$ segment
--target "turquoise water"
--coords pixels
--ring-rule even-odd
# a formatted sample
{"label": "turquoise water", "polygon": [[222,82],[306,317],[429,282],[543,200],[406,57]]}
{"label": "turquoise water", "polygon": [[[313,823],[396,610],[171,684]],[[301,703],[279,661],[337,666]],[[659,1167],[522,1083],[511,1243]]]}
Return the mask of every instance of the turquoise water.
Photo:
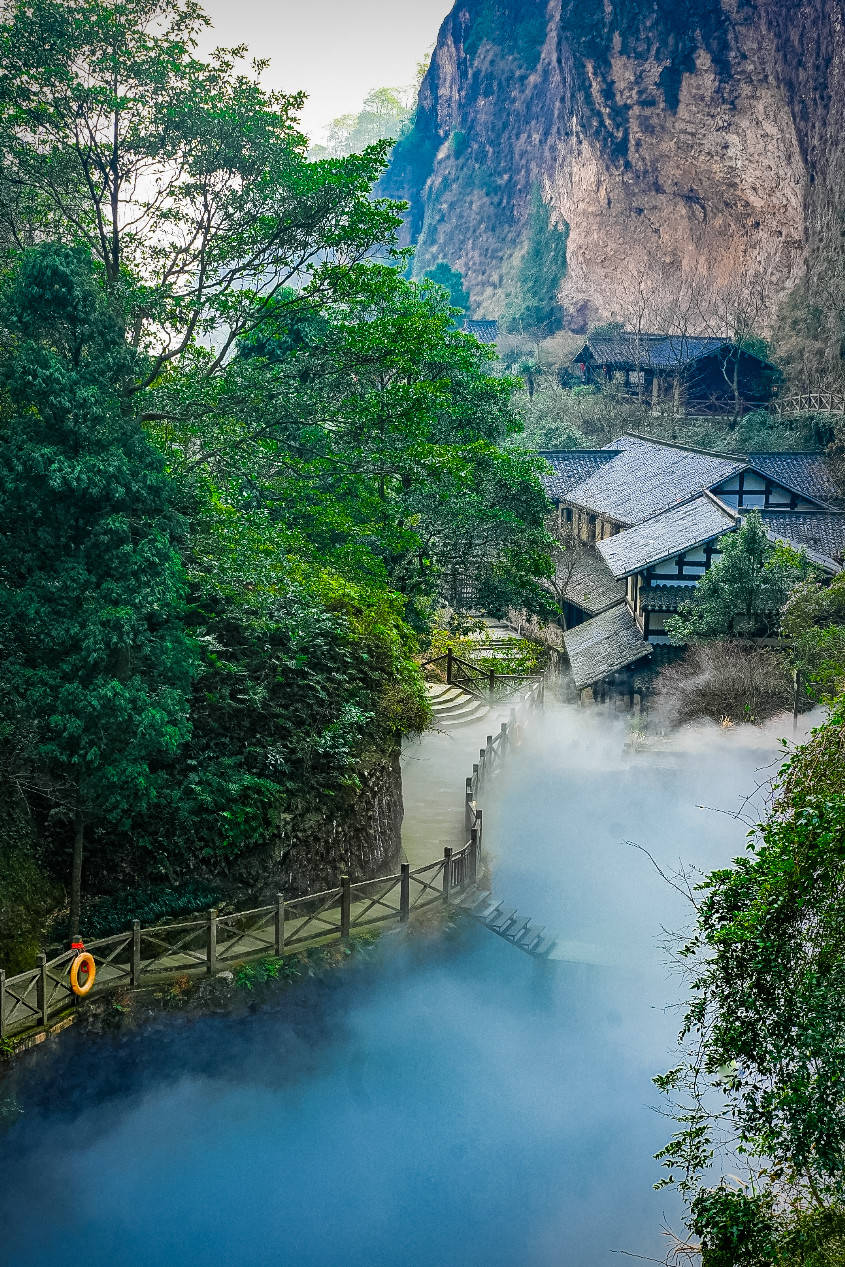
{"label": "turquoise water", "polygon": [[618,1251],[662,1256],[661,1221],[680,1227],[675,1197],[651,1189],[660,1172],[652,1156],[668,1134],[650,1078],[668,1066],[680,1015],[667,1006],[683,989],[667,965],[661,925],[681,927],[690,913],[631,840],[645,846],[665,869],[682,859],[708,868],[740,849],[747,825],[725,813],[770,772],[775,735],[692,734],[661,756],[625,756],[623,723],[554,708],[513,762],[496,799],[488,798],[486,835],[498,897],[564,934],[576,963],[540,964],[473,924],[444,939],[389,935],[371,961],[279,994],[267,1010],[239,1016],[161,1017],[142,1031],[91,1038],[72,1033],[18,1068],[12,1087],[25,1113],[4,1138],[5,1180],[0,1197],[3,1263],[15,1267],[75,1263],[80,1267],[275,1264],[443,1267],[450,1264],[598,1267],[620,1262]]}

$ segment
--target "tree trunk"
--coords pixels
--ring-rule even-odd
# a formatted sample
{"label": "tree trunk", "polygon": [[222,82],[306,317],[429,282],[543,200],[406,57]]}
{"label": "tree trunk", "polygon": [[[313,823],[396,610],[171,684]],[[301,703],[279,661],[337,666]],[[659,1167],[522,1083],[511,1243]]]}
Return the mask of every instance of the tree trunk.
{"label": "tree trunk", "polygon": [[82,812],[77,809],[74,819],[74,842],[71,877],[70,912],[70,941],[75,941],[79,939],[80,925],[82,870],[84,837],[84,818]]}

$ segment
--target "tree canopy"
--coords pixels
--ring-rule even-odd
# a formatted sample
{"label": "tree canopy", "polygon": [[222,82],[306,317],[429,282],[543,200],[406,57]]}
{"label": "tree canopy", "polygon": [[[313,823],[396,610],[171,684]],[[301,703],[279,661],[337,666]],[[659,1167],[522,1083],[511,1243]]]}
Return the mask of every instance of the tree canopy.
{"label": "tree canopy", "polygon": [[786,546],[770,542],[759,512],[751,511],[737,530],[722,537],[719,543],[721,555],[698,581],[691,597],[666,624],[672,638],[679,643],[728,636],[750,636],[777,633],[780,625],[780,614],[792,588],[808,575],[808,564],[805,556]]}
{"label": "tree canopy", "polygon": [[313,161],[297,125],[302,96],[268,92],[241,48],[197,54],[209,20],[194,0],[19,0],[0,19],[0,266],[3,270],[0,369],[2,504],[3,645],[14,668],[0,699],[0,778],[22,789],[31,833],[18,833],[53,881],[65,881],[73,836],[72,925],[77,921],[82,835],[100,889],[199,885],[259,884],[284,871],[288,888],[335,878],[341,860],[315,845],[320,825],[349,815],[371,767],[392,758],[401,734],[426,726],[428,710],[418,664],[442,603],[542,609],[549,605],[546,508],[535,460],[520,447],[513,381],[499,372],[494,351],[457,330],[448,291],[404,279],[407,258],[395,247],[402,207],[372,195],[390,146],[381,141],[349,156]]}

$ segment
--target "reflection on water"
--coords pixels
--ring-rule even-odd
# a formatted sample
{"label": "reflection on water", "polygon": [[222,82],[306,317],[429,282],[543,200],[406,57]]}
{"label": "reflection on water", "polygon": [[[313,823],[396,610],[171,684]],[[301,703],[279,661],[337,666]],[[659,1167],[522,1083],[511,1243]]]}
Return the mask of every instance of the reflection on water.
{"label": "reflection on water", "polygon": [[661,1219],[678,1222],[674,1196],[650,1188],[660,1172],[651,1157],[668,1133],[649,1079],[667,1065],[679,1017],[664,1006],[681,989],[664,966],[660,925],[680,926],[689,915],[643,854],[623,843],[634,839],[670,869],[680,857],[707,869],[741,848],[746,823],[697,805],[734,809],[767,772],[776,752],[775,736],[712,733],[686,736],[669,758],[625,757],[623,723],[553,708],[513,763],[496,801],[488,801],[485,842],[495,857],[495,893],[572,941],[579,963],[541,965],[479,927],[469,926],[447,942],[389,936],[374,962],[285,992],[276,1010],[240,1017],[166,1018],[141,1033],[91,1040],[72,1035],[17,1072],[16,1090],[26,1114],[5,1138],[6,1178],[0,1197],[5,1262],[17,1267],[75,1262],[90,1267],[271,1264],[443,1267],[454,1264],[598,1267],[621,1262],[614,1250],[659,1254]]}

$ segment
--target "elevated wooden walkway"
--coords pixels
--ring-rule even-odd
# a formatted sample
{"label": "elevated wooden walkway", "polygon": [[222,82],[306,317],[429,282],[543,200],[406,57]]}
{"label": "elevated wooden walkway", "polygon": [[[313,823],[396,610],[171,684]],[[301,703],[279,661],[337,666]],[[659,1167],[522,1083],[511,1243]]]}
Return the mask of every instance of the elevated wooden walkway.
{"label": "elevated wooden walkway", "polygon": [[[537,930],[505,913],[480,889],[483,820],[477,794],[497,774],[533,712],[543,708],[544,681],[535,679],[495,736],[489,735],[467,782],[463,811],[455,804],[450,839],[463,841],[461,849],[445,845],[438,859],[430,835],[426,857],[416,866],[404,860],[398,873],[356,883],[343,875],[337,887],[290,900],[280,893],[273,904],[242,911],[221,913],[214,909],[201,917],[143,928],[137,922],[125,933],[85,943],[96,964],[96,982],[90,998],[128,990],[186,975],[213,975],[251,959],[300,952],[314,946],[348,939],[354,931],[407,922],[423,909],[450,906],[465,896],[467,912],[522,950],[543,957],[553,956],[553,948],[536,941]],[[42,953],[31,970],[9,977],[0,969],[0,1039],[36,1033],[73,1012],[79,1001],[70,987],[69,970],[77,951],[67,950],[49,960]],[[450,751],[449,784],[452,788],[456,761],[466,759]]]}

